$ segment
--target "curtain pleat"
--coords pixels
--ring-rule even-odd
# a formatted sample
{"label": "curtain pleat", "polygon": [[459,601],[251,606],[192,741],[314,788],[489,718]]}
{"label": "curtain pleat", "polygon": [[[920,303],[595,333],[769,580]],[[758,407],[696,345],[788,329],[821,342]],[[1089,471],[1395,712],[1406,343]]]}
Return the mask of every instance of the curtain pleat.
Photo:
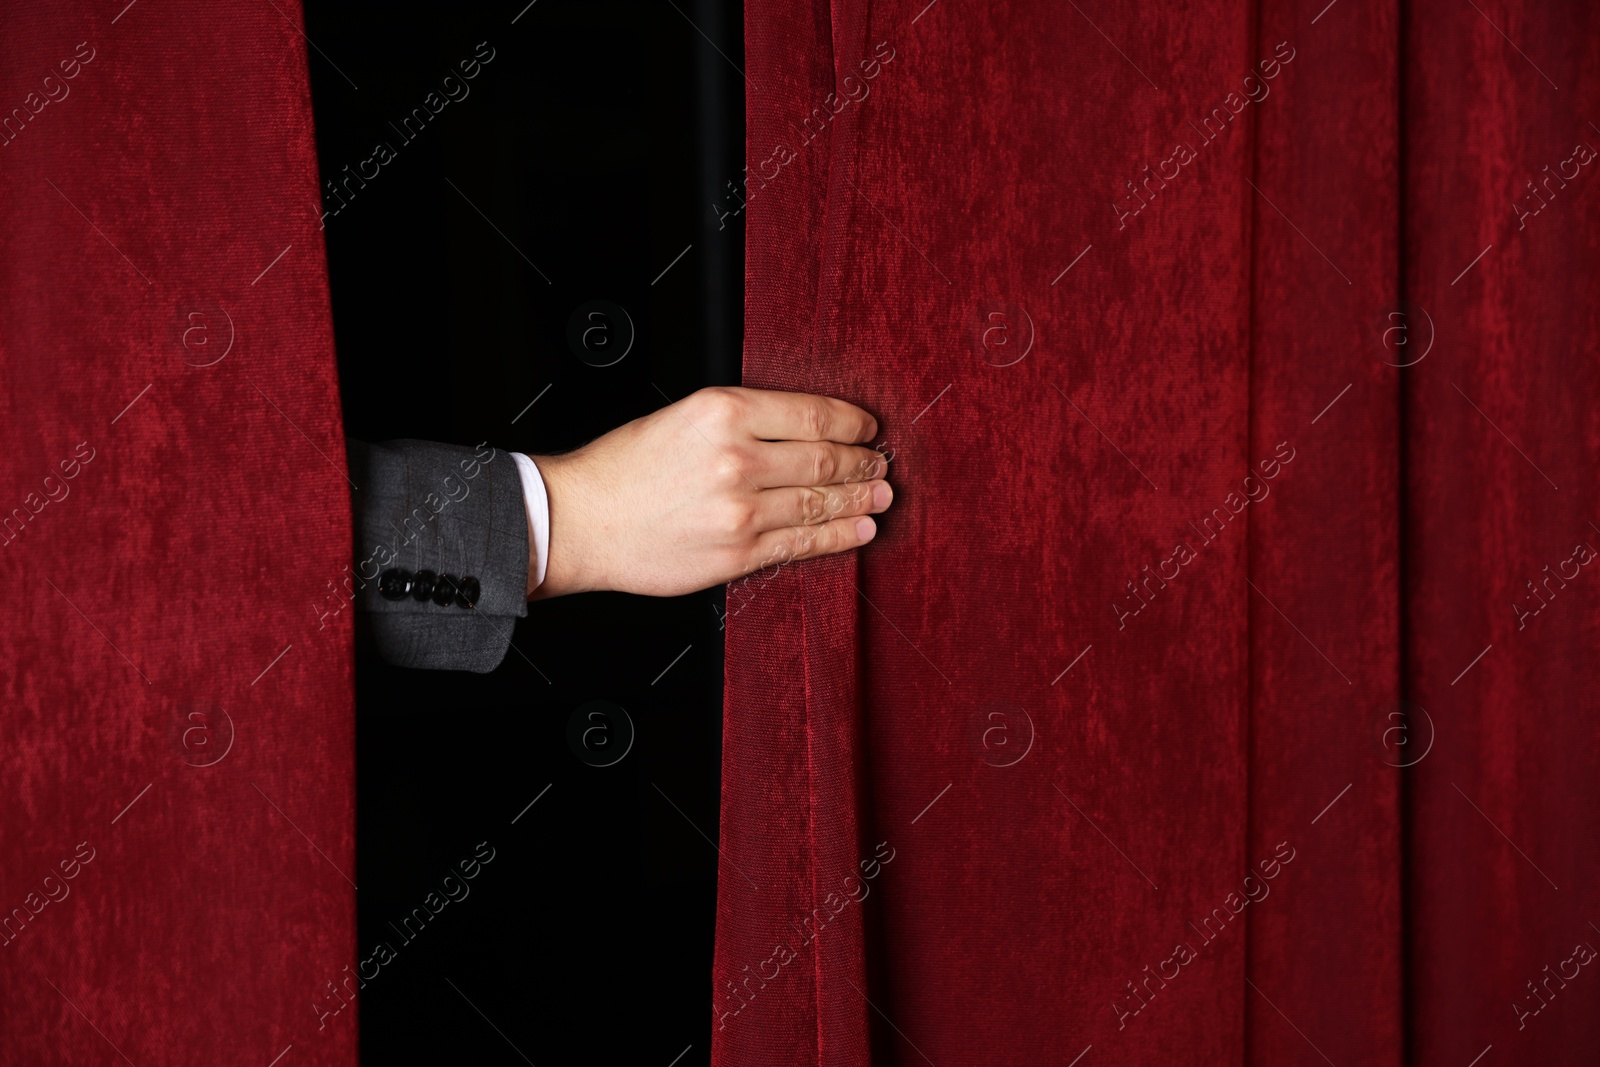
{"label": "curtain pleat", "polygon": [[[1303,5],[1261,0],[1256,55],[1294,55],[1257,105],[1253,173],[1244,190],[1252,209],[1250,451],[1265,497],[1249,506],[1250,843],[1246,860],[1257,867],[1285,842],[1296,858],[1247,909],[1249,957],[1239,992],[1248,1021],[1244,1062],[1267,1065],[1328,1059],[1337,1064],[1402,1063],[1401,787],[1406,755],[1400,669],[1400,391],[1404,359],[1400,340],[1408,324],[1399,303],[1400,165],[1399,3],[1336,5],[1320,13]],[[1295,457],[1271,483],[1261,479],[1259,460],[1287,448]]]}
{"label": "curtain pleat", "polygon": [[1412,1047],[1417,1062],[1469,1062],[1491,1044],[1489,1056],[1522,1063],[1591,1063],[1600,1044],[1600,988],[1588,965],[1600,943],[1594,899],[1597,827],[1595,683],[1600,577],[1590,565],[1600,545],[1595,497],[1600,435],[1595,399],[1600,386],[1595,295],[1600,282],[1599,118],[1593,108],[1600,66],[1600,11],[1578,3],[1455,6],[1419,0],[1407,16],[1405,295],[1429,314],[1438,338],[1426,361],[1405,376],[1406,685],[1430,714],[1437,737],[1434,752],[1408,777],[1407,928]]}

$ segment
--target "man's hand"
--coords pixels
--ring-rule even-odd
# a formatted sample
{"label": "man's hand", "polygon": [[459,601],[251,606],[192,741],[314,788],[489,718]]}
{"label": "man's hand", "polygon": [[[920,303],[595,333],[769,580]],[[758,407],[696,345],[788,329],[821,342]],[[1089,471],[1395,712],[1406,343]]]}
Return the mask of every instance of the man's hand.
{"label": "man's hand", "polygon": [[564,455],[534,457],[546,484],[550,510],[549,555],[544,582],[529,597],[539,599],[575,592],[609,590],[667,596],[700,590],[775,564],[845,551],[870,541],[877,527],[869,515],[886,510],[892,499],[883,455],[862,445],[878,433],[875,418],[845,401],[813,395],[741,388],[706,388]]}

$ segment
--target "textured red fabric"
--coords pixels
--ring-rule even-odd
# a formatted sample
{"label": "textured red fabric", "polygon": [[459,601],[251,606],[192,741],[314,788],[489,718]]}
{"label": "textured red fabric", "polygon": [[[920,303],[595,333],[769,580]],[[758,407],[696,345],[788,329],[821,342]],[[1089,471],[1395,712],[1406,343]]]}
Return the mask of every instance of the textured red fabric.
{"label": "textured red fabric", "polygon": [[1404,255],[1405,293],[1432,314],[1439,336],[1432,373],[1405,377],[1406,684],[1433,713],[1438,749],[1408,780],[1407,926],[1414,1049],[1419,1062],[1469,1062],[1489,1042],[1521,1063],[1589,1063],[1600,1045],[1600,988],[1592,956],[1600,944],[1594,893],[1599,876],[1600,794],[1596,789],[1596,650],[1600,629],[1596,477],[1600,443],[1597,276],[1600,259],[1600,132],[1592,105],[1600,72],[1600,12],[1587,3],[1481,5],[1483,14],[1428,0],[1408,13],[1408,38],[1418,40],[1405,82],[1407,137]]}
{"label": "textured red fabric", "polygon": [[1269,455],[1284,440],[1298,453],[1266,497],[1239,518],[1248,528],[1248,633],[1218,639],[1245,641],[1249,659],[1249,827],[1245,863],[1257,863],[1284,840],[1299,851],[1295,860],[1242,915],[1248,946],[1243,971],[1228,988],[1246,1019],[1243,1062],[1262,1064],[1321,1062],[1385,1065],[1404,1063],[1401,777],[1409,746],[1395,743],[1402,721],[1389,718],[1402,696],[1400,652],[1400,388],[1403,375],[1434,372],[1429,361],[1403,370],[1398,315],[1401,115],[1398,88],[1399,4],[1335,5],[1323,14],[1289,3],[1263,2],[1258,9],[1257,49],[1267,53],[1286,40],[1297,53],[1261,103],[1249,106],[1256,133],[1255,161],[1235,177],[1251,204],[1252,240],[1248,416],[1251,458]]}
{"label": "textured red fabric", "polygon": [[283,1064],[354,1064],[356,1013],[330,991],[355,958],[354,779],[350,615],[329,592],[349,556],[349,505],[318,208],[316,163],[298,3],[221,8],[192,1],[86,5],[9,3],[0,14],[6,61],[0,65],[0,350],[5,530],[0,542],[9,606],[0,644],[5,723],[0,778],[0,1063],[268,1064],[293,1045]]}
{"label": "textured red fabric", "polygon": [[[1442,1063],[1575,1063],[1592,1056],[1600,1023],[1583,958],[1600,939],[1583,912],[1593,875],[1595,725],[1588,704],[1599,593],[1586,588],[1597,433],[1594,292],[1600,249],[1582,145],[1600,145],[1580,106],[1596,77],[1595,14],[1582,5],[1187,3],[1162,5],[752,2],[747,7],[747,385],[840,394],[880,416],[898,498],[876,542],[859,556],[788,565],[729,588],[722,826],[713,1010],[714,1063]],[[1560,171],[1539,199],[1523,185]]]}

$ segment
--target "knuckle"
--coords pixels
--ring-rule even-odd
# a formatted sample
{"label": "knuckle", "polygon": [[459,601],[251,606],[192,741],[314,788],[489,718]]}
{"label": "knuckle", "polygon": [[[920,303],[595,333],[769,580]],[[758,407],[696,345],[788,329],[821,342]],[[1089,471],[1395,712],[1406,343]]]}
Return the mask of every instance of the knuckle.
{"label": "knuckle", "polygon": [[708,429],[727,430],[736,425],[741,415],[744,401],[735,391],[727,387],[709,387],[699,390],[690,397],[691,418]]}
{"label": "knuckle", "polygon": [[750,450],[736,447],[723,447],[716,459],[716,469],[724,484],[731,485],[743,484],[754,472],[756,460]]}
{"label": "knuckle", "polygon": [[726,386],[708,386],[697,390],[692,395],[692,399],[697,403],[702,403],[708,405],[725,404],[731,401],[734,395],[732,389]]}
{"label": "knuckle", "polygon": [[815,485],[825,485],[833,482],[838,471],[839,463],[837,455],[831,448],[824,445],[816,448],[813,454],[812,465],[813,478],[811,482]]}
{"label": "knuckle", "polygon": [[723,502],[714,509],[712,516],[712,524],[718,533],[737,540],[753,531],[756,508],[752,501],[735,499]]}
{"label": "knuckle", "polygon": [[803,402],[802,412],[803,424],[810,439],[819,440],[827,440],[831,422],[827,405],[819,399],[812,398]]}
{"label": "knuckle", "polygon": [[806,524],[815,524],[822,521],[828,515],[830,507],[829,493],[815,489],[807,489],[802,491],[801,506],[801,520]]}

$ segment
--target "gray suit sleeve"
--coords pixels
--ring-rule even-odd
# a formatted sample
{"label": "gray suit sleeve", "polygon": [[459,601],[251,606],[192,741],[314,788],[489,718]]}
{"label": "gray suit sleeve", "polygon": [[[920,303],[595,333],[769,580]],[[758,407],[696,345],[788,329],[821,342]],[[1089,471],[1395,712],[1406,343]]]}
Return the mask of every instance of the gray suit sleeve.
{"label": "gray suit sleeve", "polygon": [[[357,625],[373,640],[383,660],[400,667],[490,672],[500,664],[508,649],[515,620],[526,615],[529,554],[528,522],[520,478],[510,453],[482,446],[475,448],[401,439],[378,444],[346,441],[353,491]],[[473,608],[411,597],[391,601],[380,594],[380,577],[390,569],[476,579],[482,590]]]}

